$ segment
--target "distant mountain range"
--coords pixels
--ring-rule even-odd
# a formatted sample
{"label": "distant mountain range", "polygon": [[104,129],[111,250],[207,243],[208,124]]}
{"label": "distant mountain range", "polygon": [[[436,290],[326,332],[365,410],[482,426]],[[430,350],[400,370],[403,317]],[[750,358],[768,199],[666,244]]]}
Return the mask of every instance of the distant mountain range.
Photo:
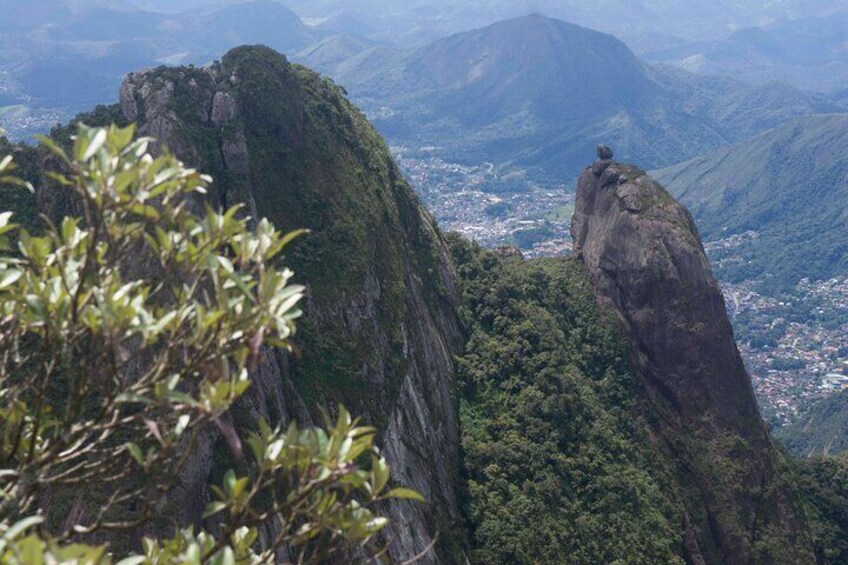
{"label": "distant mountain range", "polygon": [[[707,92],[692,92],[689,79],[669,80],[668,73],[647,67],[610,38],[601,40],[541,17],[520,18],[456,36],[451,34],[536,10],[618,35],[651,59],[707,74],[730,74],[746,81],[764,81],[775,77],[805,85],[832,87],[843,79],[841,24],[848,14],[841,2],[828,0],[778,3],[697,1],[685,4],[665,0],[585,2],[543,0],[530,5],[502,0],[389,2],[384,0],[221,0],[206,2],[183,0],[0,0],[0,122],[18,136],[47,127],[44,123],[11,123],[7,116],[36,111],[62,117],[114,98],[120,78],[132,69],[167,64],[207,64],[238,44],[264,44],[289,55],[307,49],[299,59],[332,74],[358,96],[372,78],[389,82],[397,90],[415,82],[416,89],[404,97],[423,115],[436,113],[440,121],[431,129],[470,138],[463,124],[451,131],[451,120],[466,118],[462,97],[474,88],[446,94],[445,106],[427,107],[433,90],[423,83],[430,77],[442,88],[439,77],[417,76],[416,63],[428,61],[431,69],[445,64],[453,77],[483,70],[477,63],[490,55],[487,70],[475,86],[487,90],[484,100],[498,116],[515,111],[511,120],[493,120],[474,136],[473,144],[485,146],[499,136],[522,142],[527,132],[563,116],[543,110],[567,106],[576,111],[590,101],[592,84],[577,85],[566,76],[545,82],[569,65],[573,73],[595,66],[587,82],[619,81],[618,104],[610,107],[608,98],[585,119],[604,118],[599,124],[574,123],[570,134],[544,136],[550,145],[519,152],[509,139],[493,150],[510,152],[519,168],[560,160],[563,146],[575,138],[591,140],[610,134],[627,157],[642,158],[649,167],[668,163],[677,146],[685,157],[749,135],[750,129],[701,117],[700,111],[720,113],[724,107],[738,108],[747,116],[746,100],[761,100],[762,94],[732,83],[712,83]],[[525,106],[497,105],[504,96],[534,95]],[[652,96],[645,106],[638,94],[656,88],[672,93],[671,101]],[[806,105],[818,111],[817,101],[789,100],[794,115]],[[389,95],[385,109],[410,114]],[[496,41],[504,41],[518,52],[515,59],[505,50],[497,51]],[[765,23],[768,27],[731,34],[733,29]],[[391,46],[419,46],[376,53],[368,51]],[[788,116],[776,113],[765,120],[771,126]],[[833,19],[787,21],[800,15]],[[418,128],[413,118],[409,123],[380,125]],[[670,143],[654,135],[655,130],[669,135]],[[681,90],[694,96],[677,100]],[[540,56],[526,58],[537,48]],[[640,104],[638,113],[629,104]]]}
{"label": "distant mountain range", "polygon": [[848,80],[848,12],[835,15],[779,21],[762,27],[752,27],[739,30],[727,38],[705,42],[697,42],[643,54],[648,60],[672,64],[697,73],[714,75],[743,76],[747,82],[764,83],[781,80],[815,91],[832,91],[844,88]]}
{"label": "distant mountain range", "polygon": [[332,76],[362,105],[384,135],[395,145],[436,146],[440,155],[466,162],[493,162],[503,173],[520,171],[548,179],[572,178],[596,143],[605,142],[615,146],[618,156],[650,168],[669,165],[751,136],[800,115],[840,109],[832,103],[785,86],[754,87],[734,80],[696,76],[677,69],[651,66],[639,60],[625,44],[612,36],[536,14],[450,36],[419,48],[396,50],[336,38],[299,54],[297,59]]}
{"label": "distant mountain range", "polygon": [[614,34],[641,51],[691,42],[720,39],[728,36],[735,30],[781,20],[830,15],[846,11],[845,3],[840,0],[782,0],[778,2],[764,2],[760,0],[603,0],[592,2],[581,0],[540,0],[526,1],[504,0],[407,0],[401,2],[386,0],[287,0],[287,4],[305,18],[320,20],[340,13],[355,14],[368,20],[377,33],[392,37],[395,43],[410,45],[417,39],[444,35],[481,27],[499,20],[510,19],[536,12]]}
{"label": "distant mountain range", "polygon": [[[0,0],[0,125],[10,126],[2,121],[3,106],[21,106],[29,109],[56,110],[61,115],[72,114],[95,104],[114,100],[123,77],[134,69],[176,63],[207,64],[218,58],[228,49],[236,45],[261,43],[285,53],[292,53],[321,40],[325,34],[304,24],[297,15],[280,2],[272,0],[252,0],[235,4],[202,3],[189,12],[154,11],[140,8],[130,1],[96,0]],[[152,8],[164,7],[164,3],[145,3]]]}
{"label": "distant mountain range", "polygon": [[777,289],[792,288],[801,278],[822,279],[848,274],[848,114],[805,116],[754,138],[701,157],[655,172],[655,177],[691,210],[705,239],[717,240],[748,231],[758,232],[758,236],[749,242],[739,252],[746,260],[725,269],[718,276],[727,280],[765,278],[766,286]]}

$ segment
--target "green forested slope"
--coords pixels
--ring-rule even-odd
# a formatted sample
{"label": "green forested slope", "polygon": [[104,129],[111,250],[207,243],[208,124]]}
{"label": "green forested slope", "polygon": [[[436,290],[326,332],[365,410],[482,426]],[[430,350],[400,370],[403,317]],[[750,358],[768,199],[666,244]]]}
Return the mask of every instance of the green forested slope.
{"label": "green forested slope", "polygon": [[815,458],[798,463],[797,483],[806,500],[808,513],[807,517],[809,529],[813,538],[817,562],[826,565],[848,565],[848,454],[839,457]]}
{"label": "green forested slope", "polygon": [[800,278],[823,279],[848,273],[848,115],[832,114],[800,118],[745,142],[724,148],[712,154],[656,172],[654,176],[688,207],[695,217],[702,236],[708,240],[717,240],[750,230],[759,233],[759,237],[738,251],[746,260],[723,267],[718,273],[719,278],[732,281],[763,276],[765,288],[782,290],[794,287]]}
{"label": "green forested slope", "polygon": [[670,482],[651,446],[644,421],[639,414],[637,385],[628,369],[628,346],[616,319],[599,313],[584,266],[574,259],[545,259],[525,262],[519,254],[491,252],[454,236],[450,241],[463,293],[462,319],[470,332],[466,353],[459,362],[459,377],[466,496],[465,511],[474,546],[475,563],[675,563],[680,549],[680,516],[668,488]]}
{"label": "green forested slope", "polygon": [[800,420],[790,425],[777,430],[776,435],[795,456],[806,457],[818,455],[836,455],[848,450],[848,391],[825,398],[816,402]]}

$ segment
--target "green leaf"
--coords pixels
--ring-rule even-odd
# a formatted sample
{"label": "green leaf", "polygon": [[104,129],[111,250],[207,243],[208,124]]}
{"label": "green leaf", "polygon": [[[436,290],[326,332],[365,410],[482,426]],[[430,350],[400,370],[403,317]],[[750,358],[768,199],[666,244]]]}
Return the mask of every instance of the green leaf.
{"label": "green leaf", "polygon": [[132,141],[135,131],[135,124],[131,124],[124,128],[113,128],[110,132],[110,146],[116,151],[125,149]]}
{"label": "green leaf", "polygon": [[115,564],[118,565],[139,565],[145,562],[146,558],[143,556],[131,556],[123,559]]}
{"label": "green leaf", "polygon": [[178,438],[182,435],[187,428],[190,422],[190,416],[187,414],[183,414],[178,420],[177,424],[174,429],[174,433]]}
{"label": "green leaf", "polygon": [[136,461],[139,465],[143,466],[144,462],[144,457],[142,451],[139,446],[133,443],[127,443],[125,445],[131,455]]}
{"label": "green leaf", "polygon": [[29,529],[43,523],[44,518],[39,516],[34,516],[23,519],[9,527],[0,539],[0,550],[2,550],[6,542],[13,540]]}
{"label": "green leaf", "polygon": [[102,148],[107,138],[107,133],[106,129],[101,128],[96,130],[94,135],[87,147],[82,157],[81,161],[88,161]]}
{"label": "green leaf", "polygon": [[374,478],[374,484],[373,486],[375,495],[380,493],[385,488],[390,476],[390,470],[384,458],[380,457],[380,458],[374,457],[372,463],[372,471]]}
{"label": "green leaf", "polygon": [[20,279],[22,275],[21,271],[15,270],[8,270],[0,274],[0,290],[4,289],[12,285]]}
{"label": "green leaf", "polygon": [[399,487],[390,490],[386,493],[385,498],[406,499],[415,500],[419,502],[426,503],[426,501],[422,495],[415,490],[403,487]]}
{"label": "green leaf", "polygon": [[202,517],[205,519],[222,511],[227,508],[227,503],[220,501],[215,501],[208,504],[206,508]]}
{"label": "green leaf", "polygon": [[131,391],[126,392],[122,393],[116,397],[115,401],[120,404],[125,403],[134,403],[151,404],[153,401],[143,396]]}
{"label": "green leaf", "polygon": [[36,135],[35,138],[52,153],[58,157],[67,164],[71,163],[70,162],[68,157],[64,150],[52,139],[46,136],[42,135]]}
{"label": "green leaf", "polygon": [[138,216],[142,217],[153,222],[159,222],[161,217],[158,211],[152,206],[138,203],[137,203],[130,206],[130,211],[134,214]]}
{"label": "green leaf", "polygon": [[235,557],[232,548],[228,547],[225,547],[214,556],[211,561],[211,565],[235,565]]}
{"label": "green leaf", "polygon": [[223,483],[228,493],[232,493],[237,481],[237,478],[234,470],[230,469],[226,473],[223,480]]}

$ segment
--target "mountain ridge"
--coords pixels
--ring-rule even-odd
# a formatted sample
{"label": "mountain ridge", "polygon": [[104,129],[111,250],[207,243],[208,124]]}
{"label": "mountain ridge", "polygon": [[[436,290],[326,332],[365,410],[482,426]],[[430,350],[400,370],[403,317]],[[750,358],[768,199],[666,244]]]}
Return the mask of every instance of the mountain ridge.
{"label": "mountain ridge", "polygon": [[744,76],[750,82],[762,84],[779,81],[789,82],[806,90],[828,92],[844,88],[848,67],[845,63],[848,13],[780,20],[761,27],[748,27],[734,31],[732,35],[718,41],[703,41],[643,54],[650,61],[669,63],[704,75]]}
{"label": "mountain ridge", "polygon": [[[403,50],[367,49],[353,54],[349,60],[333,64],[314,59],[317,67],[347,89],[392,144],[414,147],[436,146],[438,156],[463,163],[491,162],[503,173],[526,171],[550,181],[570,177],[583,166],[583,156],[600,141],[614,144],[624,160],[637,161],[650,168],[672,164],[759,132],[797,115],[839,108],[786,87],[751,87],[735,81],[694,76],[679,70],[656,68],[643,63],[620,41],[613,36],[536,14],[493,24],[481,29],[459,33],[422,47]],[[780,100],[781,104],[763,105],[763,101]],[[309,55],[300,60],[311,66]]]}
{"label": "mountain ridge", "polygon": [[[210,68],[162,67],[130,74],[121,86],[120,103],[79,117],[89,125],[137,121],[139,134],[157,138],[156,148],[169,147],[180,159],[211,174],[215,180],[208,195],[211,206],[244,205],[244,216],[269,218],[280,230],[311,229],[311,233],[294,245],[285,262],[308,287],[304,316],[294,339],[297,355],[264,346],[251,388],[228,415],[243,440],[263,417],[273,425],[296,420],[307,426],[322,420],[319,406],[344,406],[381,430],[380,447],[393,468],[393,479],[424,494],[429,504],[393,501],[381,510],[393,520],[384,541],[391,539],[388,556],[400,562],[426,552],[425,564],[448,558],[451,551],[462,554],[462,532],[450,527],[459,520],[456,484],[459,466],[458,419],[453,391],[454,355],[462,349],[462,337],[456,314],[457,293],[451,264],[440,232],[396,167],[380,137],[334,84],[264,46],[238,47]],[[172,518],[184,524],[199,524],[209,495],[206,485],[218,483],[230,455],[224,439],[214,431],[199,445],[174,497],[181,502]],[[47,188],[36,195],[42,212],[57,218],[73,211],[73,204]],[[65,143],[74,130],[65,126],[52,132],[59,143]],[[439,533],[439,545],[429,552]]]}
{"label": "mountain ridge", "polygon": [[760,234],[755,242],[745,248],[746,263],[722,268],[721,277],[733,281],[766,277],[765,285],[773,289],[790,290],[803,278],[821,280],[848,273],[848,200],[845,196],[848,183],[848,159],[844,156],[848,146],[848,114],[831,114],[798,118],[747,141],[720,149],[714,153],[655,172],[658,180],[691,209],[705,238],[714,241],[752,230]]}

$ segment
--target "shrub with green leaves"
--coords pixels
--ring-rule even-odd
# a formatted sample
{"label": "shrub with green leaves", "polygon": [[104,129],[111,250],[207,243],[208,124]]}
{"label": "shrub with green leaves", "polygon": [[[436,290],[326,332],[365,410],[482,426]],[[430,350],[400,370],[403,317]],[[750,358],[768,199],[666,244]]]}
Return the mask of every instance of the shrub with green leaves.
{"label": "shrub with green leaves", "polygon": [[[207,205],[203,196],[210,179],[167,154],[155,158],[148,153],[149,139],[134,140],[134,128],[90,128],[80,125],[69,154],[46,137],[41,141],[59,164],[49,175],[63,190],[71,190],[80,218],[67,217],[56,226],[45,219],[43,233],[37,237],[15,226],[11,212],[0,216],[0,562],[107,562],[125,556],[125,563],[246,563],[272,561],[284,555],[296,562],[319,562],[342,552],[375,553],[374,537],[387,523],[372,507],[384,498],[421,498],[417,493],[403,488],[388,490],[389,468],[374,444],[375,429],[361,426],[342,408],[326,430],[268,426],[264,421],[250,434],[246,449],[225,417],[230,407],[248,389],[263,346],[287,348],[304,288],[289,283],[293,273],[281,265],[281,253],[297,233],[281,234],[265,219],[251,227],[237,206],[221,212]],[[169,502],[200,440],[213,429],[225,437],[241,472],[227,471],[204,515],[208,531],[188,526],[171,539],[139,539]],[[0,159],[0,184],[14,183],[12,159]]]}

